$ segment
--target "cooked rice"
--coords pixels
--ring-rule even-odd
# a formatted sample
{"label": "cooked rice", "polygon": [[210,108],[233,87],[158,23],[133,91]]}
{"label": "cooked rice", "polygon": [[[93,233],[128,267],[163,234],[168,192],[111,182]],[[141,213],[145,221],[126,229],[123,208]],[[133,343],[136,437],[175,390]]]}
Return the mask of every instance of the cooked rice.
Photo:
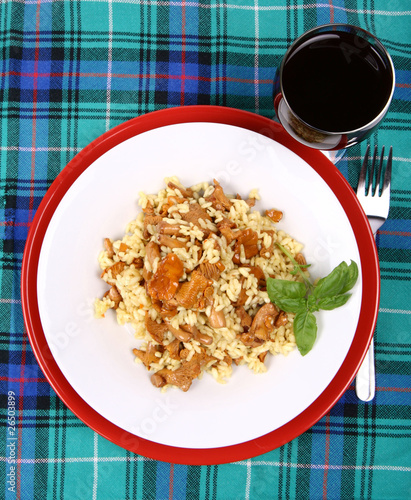
{"label": "cooked rice", "polygon": [[[186,281],[191,271],[204,262],[214,263],[221,262],[225,267],[218,280],[213,282],[213,305],[216,311],[223,311],[226,323],[225,327],[217,328],[211,327],[209,319],[211,306],[207,305],[204,309],[178,307],[177,312],[170,323],[175,329],[182,325],[195,325],[201,333],[211,336],[214,340],[210,346],[203,346],[195,339],[183,343],[188,352],[188,361],[205,347],[207,353],[214,358],[205,366],[204,371],[210,373],[219,383],[225,383],[232,373],[234,364],[246,365],[256,373],[266,372],[267,368],[259,356],[265,353],[286,355],[296,347],[293,331],[293,314],[287,314],[287,323],[273,330],[268,341],[256,347],[247,347],[238,336],[244,332],[235,305],[243,286],[246,290],[247,298],[244,308],[252,318],[261,306],[270,302],[267,292],[259,287],[257,278],[250,270],[250,266],[259,266],[267,277],[296,280],[296,276],[292,275],[293,264],[274,243],[279,243],[288,249],[294,257],[302,251],[302,245],[283,231],[277,229],[271,219],[250,207],[246,200],[230,197],[231,207],[229,211],[214,208],[211,202],[205,199],[214,193],[215,185],[204,182],[192,187],[192,198],[170,206],[165,220],[170,223],[181,222],[182,215],[189,210],[189,203],[198,203],[211,217],[212,221],[199,220],[201,227],[188,223],[182,223],[179,237],[180,241],[187,239],[186,248],[161,247],[161,259],[171,252],[177,255],[184,265],[184,273],[180,281]],[[145,322],[146,312],[154,320],[162,320],[144,286],[143,269],[135,265],[136,259],[143,259],[146,271],[155,273],[161,260],[155,260],[151,265],[146,257],[146,245],[158,237],[155,225],[148,224],[144,229],[144,213],[140,211],[135,220],[127,225],[123,240],[111,241],[115,255],[110,255],[106,249],[101,252],[98,258],[104,280],[110,285],[115,285],[121,296],[121,302],[117,304],[107,296],[94,302],[96,317],[103,317],[108,309],[115,308],[118,324],[130,323],[134,329],[136,339],[143,341],[138,349],[145,350],[149,342],[156,343],[146,329]],[[259,254],[247,259],[242,245],[239,265],[233,262],[233,242],[228,245],[225,236],[213,233],[217,228],[217,224],[227,217],[241,230],[249,228],[258,233]],[[169,197],[183,198],[184,189],[176,177],[165,178],[166,188],[159,191],[156,195],[140,193],[139,202],[142,209],[152,206],[155,214],[159,214],[163,208],[167,209]],[[166,348],[163,353],[157,352],[158,361],[151,363],[149,368],[152,374],[164,368],[176,371],[183,361],[171,358]],[[121,272],[114,277],[108,268],[117,262],[123,262],[125,266]],[[165,334],[163,345],[167,345],[175,339],[174,335],[169,331]],[[258,190],[252,189],[248,200],[259,200]],[[202,229],[212,231],[209,238],[205,238]],[[168,187],[169,182],[182,188]]]}

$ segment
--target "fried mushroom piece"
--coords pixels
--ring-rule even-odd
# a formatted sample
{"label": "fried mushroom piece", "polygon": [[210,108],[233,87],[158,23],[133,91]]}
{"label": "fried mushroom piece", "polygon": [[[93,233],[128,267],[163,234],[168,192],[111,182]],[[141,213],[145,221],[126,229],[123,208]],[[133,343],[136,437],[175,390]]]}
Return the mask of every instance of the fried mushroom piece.
{"label": "fried mushroom piece", "polygon": [[181,234],[181,228],[182,224],[178,222],[172,223],[165,220],[163,220],[158,224],[156,226],[156,231],[160,234],[169,235],[180,236]]}
{"label": "fried mushroom piece", "polygon": [[156,259],[161,260],[161,254],[159,246],[156,242],[150,241],[145,248],[146,256],[145,254],[144,262],[148,262],[149,266],[143,264],[143,275],[144,279],[148,282],[152,278],[153,272],[148,270],[153,268],[154,263]]}
{"label": "fried mushroom piece", "polygon": [[283,216],[283,212],[280,211],[275,209],[265,210],[265,215],[269,218],[274,222],[276,223],[280,221],[281,220]]}
{"label": "fried mushroom piece", "polygon": [[250,266],[249,269],[252,274],[256,277],[257,281],[257,286],[259,290],[266,290],[266,280],[265,275],[260,266],[254,265],[256,266]]}
{"label": "fried mushroom piece", "polygon": [[268,353],[268,351],[264,351],[264,352],[258,355],[258,360],[259,358],[260,362],[264,363],[265,360]]}
{"label": "fried mushroom piece", "polygon": [[235,310],[237,315],[240,319],[240,324],[244,331],[248,331],[252,323],[252,318],[246,311],[243,305],[239,305]]}
{"label": "fried mushroom piece", "polygon": [[138,349],[133,349],[133,354],[143,362],[147,369],[149,369],[151,363],[157,362],[160,359],[156,355],[157,352],[163,353],[164,350],[162,346],[156,345],[150,342],[147,345],[146,350]]}
{"label": "fried mushroom piece", "polygon": [[175,370],[164,368],[155,373],[151,378],[151,382],[157,387],[161,387],[167,384],[173,385],[179,388],[184,392],[188,391],[192,384],[193,380],[197,378],[201,373],[203,367],[210,361],[214,359],[212,356],[206,354],[205,350],[203,348],[199,354],[197,351],[189,361],[183,360],[180,367]]}
{"label": "fried mushroom piece", "polygon": [[288,316],[286,312],[282,311],[280,311],[280,312],[276,319],[274,323],[276,328],[278,328],[281,326],[285,326],[288,322]]}
{"label": "fried mushroom piece", "polygon": [[237,264],[241,264],[241,247],[245,248],[244,249],[245,258],[249,259],[259,253],[258,242],[258,236],[257,232],[249,228],[241,231],[241,234],[237,236],[235,244],[233,250],[234,251],[233,262]]}
{"label": "fried mushroom piece", "polygon": [[275,305],[271,303],[267,303],[260,308],[254,317],[252,324],[250,328],[249,333],[256,338],[264,341],[268,340],[271,334],[275,327],[275,320],[279,314],[279,310]]}
{"label": "fried mushroom piece", "polygon": [[201,207],[198,203],[190,203],[188,212],[182,213],[181,216],[184,221],[188,223],[191,223],[197,227],[202,231],[205,236],[209,235],[211,231],[210,229],[206,229],[200,224],[199,220],[201,219],[205,222],[209,221],[212,222],[212,218],[205,209]]}
{"label": "fried mushroom piece", "polygon": [[209,321],[210,325],[214,328],[222,328],[226,326],[226,319],[223,310],[216,310],[213,305],[210,312]]}
{"label": "fried mushroom piece", "polygon": [[164,234],[159,234],[158,237],[158,241],[160,246],[164,246],[170,248],[170,249],[177,248],[186,248],[187,246],[187,240],[183,241],[171,236]]}
{"label": "fried mushroom piece", "polygon": [[158,310],[159,313],[162,318],[166,321],[170,321],[178,312],[177,308],[178,304],[177,299],[173,298],[167,301],[160,301],[160,306]]}
{"label": "fried mushroom piece", "polygon": [[250,334],[250,332],[245,332],[241,334],[237,334],[237,339],[239,339],[245,346],[253,348],[256,347],[261,346],[264,342],[264,340],[255,337],[254,334]]}
{"label": "fried mushroom piece", "polygon": [[181,327],[177,328],[173,327],[168,321],[167,324],[168,329],[174,336],[176,338],[182,342],[190,342],[188,341],[192,339],[192,334],[188,331],[182,329]]}
{"label": "fried mushroom piece", "polygon": [[112,285],[110,289],[107,293],[108,298],[115,303],[114,308],[115,309],[117,309],[119,305],[119,303],[123,300],[121,295],[116,286],[114,285]]}
{"label": "fried mushroom piece", "polygon": [[137,257],[133,259],[132,264],[137,269],[142,269],[144,266],[144,259],[141,257]]}
{"label": "fried mushroom piece", "polygon": [[183,343],[177,338],[174,339],[174,340],[167,345],[164,346],[167,351],[168,351],[169,355],[172,359],[179,360],[180,360],[180,353],[183,348]]}
{"label": "fried mushroom piece", "polygon": [[199,264],[198,268],[199,270],[207,279],[212,280],[218,281],[222,272],[225,270],[225,266],[223,265],[221,261],[212,264],[207,261],[202,262],[204,263]]}
{"label": "fried mushroom piece", "polygon": [[193,190],[190,188],[186,188],[182,186],[180,186],[171,181],[166,185],[171,189],[176,190],[176,189],[180,191],[181,195],[185,198],[189,198],[193,196]]}
{"label": "fried mushroom piece", "polygon": [[111,273],[111,277],[114,281],[116,279],[118,274],[121,274],[125,267],[125,263],[121,261],[119,261],[108,267],[101,273],[101,274],[102,279],[106,274],[110,272]]}
{"label": "fried mushroom piece", "polygon": [[264,238],[261,243],[260,256],[264,258],[268,259],[273,255],[275,242],[274,241],[274,231],[272,230],[267,230],[262,233],[263,234],[267,234],[270,238],[270,242],[268,246],[264,246]]}
{"label": "fried mushroom piece", "polygon": [[227,218],[223,218],[217,225],[217,227],[222,236],[224,236],[228,245],[238,237],[241,233],[241,231],[237,229],[236,230],[237,226],[231,219]]}
{"label": "fried mushroom piece", "polygon": [[169,329],[167,324],[163,322],[158,323],[157,321],[151,319],[150,315],[146,310],[145,319],[145,326],[147,330],[150,335],[157,343],[162,344],[164,339],[164,335]]}
{"label": "fried mushroom piece", "polygon": [[202,273],[194,269],[191,275],[191,279],[183,283],[177,292],[175,296],[176,299],[179,304],[187,309],[191,308],[195,305],[200,294],[202,294],[207,287],[212,284],[211,280],[207,279]]}
{"label": "fried mushroom piece", "polygon": [[247,291],[247,290],[244,286],[246,280],[245,276],[241,276],[240,280],[239,281],[241,287],[240,292],[236,301],[236,302],[232,304],[236,307],[245,305],[248,298]]}
{"label": "fried mushroom piece", "polygon": [[151,241],[149,242],[148,242],[145,248],[146,254],[146,258],[151,267],[153,266],[154,262],[158,257],[159,261],[161,258],[161,254],[159,246],[156,242],[152,241]]}
{"label": "fried mushroom piece", "polygon": [[107,256],[111,259],[114,255],[114,250],[112,242],[109,238],[105,238],[104,241],[104,247],[107,253]]}
{"label": "fried mushroom piece", "polygon": [[142,212],[146,215],[153,215],[154,213],[154,208],[153,204],[151,200],[147,200],[147,201],[146,205],[142,208]]}
{"label": "fried mushroom piece", "polygon": [[143,233],[143,237],[147,239],[150,237],[150,232],[148,229],[149,226],[155,226],[160,223],[163,219],[163,216],[159,215],[155,215],[147,214],[149,215],[145,215],[143,222],[144,228]]}
{"label": "fried mushroom piece", "polygon": [[225,210],[229,211],[232,205],[232,201],[226,196],[221,186],[218,181],[214,179],[214,183],[215,187],[213,193],[204,199],[208,202],[211,202],[212,206],[217,210],[221,211],[225,211]]}
{"label": "fried mushroom piece", "polygon": [[303,254],[301,253],[297,253],[297,255],[295,257],[296,262],[302,266],[306,265],[307,263],[305,258]]}
{"label": "fried mushroom piece", "polygon": [[199,331],[197,327],[194,325],[183,325],[181,328],[186,331],[192,334],[193,338],[201,344],[206,345],[210,345],[213,343],[214,339],[210,336],[204,333]]}
{"label": "fried mushroom piece", "polygon": [[172,253],[168,253],[160,262],[156,271],[150,280],[147,285],[147,291],[151,298],[166,301],[173,298],[179,286],[179,281],[184,273],[184,268],[183,264],[176,254]]}

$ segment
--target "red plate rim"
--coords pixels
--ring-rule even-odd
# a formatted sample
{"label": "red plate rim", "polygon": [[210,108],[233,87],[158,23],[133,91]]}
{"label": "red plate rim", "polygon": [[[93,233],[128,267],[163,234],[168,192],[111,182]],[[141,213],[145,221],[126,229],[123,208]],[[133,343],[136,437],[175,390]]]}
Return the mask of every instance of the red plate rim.
{"label": "red plate rim", "polygon": [[[263,454],[287,443],[309,429],[329,411],[350,385],[364,357],[373,334],[377,318],[380,293],[380,278],[377,252],[370,226],[353,190],[338,169],[320,152],[302,145],[289,136],[280,125],[272,120],[249,112],[227,107],[196,105],[161,110],[142,115],[119,125],[100,136],[75,156],[59,174],[47,192],[37,210],[29,231],[23,256],[21,284],[22,306],[25,325],[33,351],[41,368],[53,389],[70,410],[89,427],[108,440],[132,452],[157,460],[168,462],[193,465],[210,465],[232,462]],[[249,441],[224,447],[200,449],[174,447],[153,442],[130,433],[107,420],[87,404],[73,389],[61,371],[49,349],[41,323],[37,298],[37,272],[42,243],[51,219],[60,202],[76,179],[100,156],[118,144],[138,134],[164,126],[192,122],[204,122],[226,124],[251,130],[274,140],[288,148],[305,160],[323,179],[333,191],[341,204],[353,229],[360,255],[362,276],[368,277],[363,283],[363,289],[360,316],[352,344],[340,368],[328,386],[312,404],[290,421],[274,431]]]}

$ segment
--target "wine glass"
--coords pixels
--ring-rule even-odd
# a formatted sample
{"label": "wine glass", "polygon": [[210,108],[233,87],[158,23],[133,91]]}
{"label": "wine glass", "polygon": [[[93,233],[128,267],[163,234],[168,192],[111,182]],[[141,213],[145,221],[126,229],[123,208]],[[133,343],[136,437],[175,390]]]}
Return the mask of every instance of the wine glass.
{"label": "wine glass", "polygon": [[380,41],[366,30],[347,24],[327,24],[309,30],[294,41],[287,51],[277,71],[274,83],[274,107],[279,121],[291,136],[307,146],[321,150],[332,160],[338,161],[345,149],[366,139],[377,128],[384,117],[392,100],[395,84],[395,73],[392,59]]}

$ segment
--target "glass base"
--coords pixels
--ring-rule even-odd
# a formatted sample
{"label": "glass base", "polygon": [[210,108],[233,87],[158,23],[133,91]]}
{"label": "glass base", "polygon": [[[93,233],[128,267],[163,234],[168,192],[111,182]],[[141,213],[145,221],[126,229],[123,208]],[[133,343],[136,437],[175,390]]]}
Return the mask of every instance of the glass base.
{"label": "glass base", "polygon": [[[333,164],[337,164],[342,158],[344,155],[346,151],[346,149],[343,149],[339,150],[320,150]],[[285,128],[283,124],[280,121],[276,113],[274,115],[272,119],[279,124],[284,128]],[[309,143],[307,147],[310,147]]]}
{"label": "glass base", "polygon": [[337,164],[342,158],[344,155],[346,151],[346,149],[343,149],[339,150],[320,150],[333,164]]}

